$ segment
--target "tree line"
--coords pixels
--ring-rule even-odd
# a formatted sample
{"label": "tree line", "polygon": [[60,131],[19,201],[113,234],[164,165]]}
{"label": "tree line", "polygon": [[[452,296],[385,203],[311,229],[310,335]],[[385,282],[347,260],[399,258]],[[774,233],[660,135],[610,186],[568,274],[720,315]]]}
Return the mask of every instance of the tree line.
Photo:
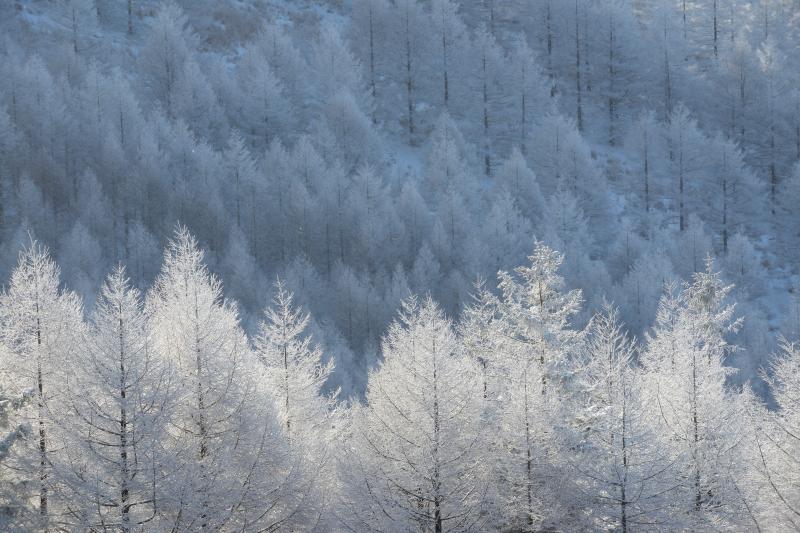
{"label": "tree line", "polygon": [[664,285],[654,326],[639,341],[628,335],[615,307],[608,303],[582,328],[572,322],[584,303],[581,290],[567,288],[561,275],[562,255],[538,240],[525,265],[499,273],[497,293],[477,282],[471,301],[458,321],[449,318],[431,297],[406,294],[391,326],[381,340],[381,362],[369,372],[364,398],[344,400],[324,389],[334,364],[307,331],[309,319],[281,280],[252,337],[244,333],[236,302],[224,296],[220,279],[209,272],[197,241],[182,227],[172,237],[153,285],[143,294],[132,285],[123,265],[109,273],[94,307],[87,317],[80,297],[62,285],[59,269],[44,247],[32,241],[23,252],[0,299],[0,479],[3,528],[12,531],[208,531],[532,531],[550,528],[581,530],[784,530],[798,527],[800,442],[797,398],[800,349],[786,341],[772,358],[768,380],[774,404],[770,410],[747,386],[734,385],[728,359],[738,348],[727,340],[739,327],[730,291],[709,259],[689,283]]}

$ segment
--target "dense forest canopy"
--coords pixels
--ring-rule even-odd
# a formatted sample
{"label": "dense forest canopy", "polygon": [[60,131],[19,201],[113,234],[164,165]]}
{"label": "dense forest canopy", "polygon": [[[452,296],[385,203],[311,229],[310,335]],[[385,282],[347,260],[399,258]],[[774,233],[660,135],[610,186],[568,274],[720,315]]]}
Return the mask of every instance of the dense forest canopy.
{"label": "dense forest canopy", "polygon": [[783,530],[800,528],[800,445],[797,412],[800,323],[800,5],[796,0],[192,0],[10,0],[0,3],[0,397],[0,530],[450,531],[615,530]]}

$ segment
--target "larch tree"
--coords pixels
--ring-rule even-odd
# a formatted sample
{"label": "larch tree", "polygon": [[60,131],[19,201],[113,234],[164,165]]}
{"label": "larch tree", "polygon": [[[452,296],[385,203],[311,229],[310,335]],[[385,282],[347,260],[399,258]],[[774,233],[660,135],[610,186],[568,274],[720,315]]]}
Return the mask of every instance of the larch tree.
{"label": "larch tree", "polygon": [[[379,91],[382,97],[385,84],[385,75],[389,67],[388,62],[391,52],[389,42],[382,38],[391,26],[391,18],[390,3],[385,0],[359,0],[354,3],[351,21],[352,25],[349,38],[355,52],[365,66],[370,95],[377,108]],[[377,115],[373,112],[373,120],[377,121]]]}
{"label": "larch tree", "polygon": [[578,379],[581,402],[581,424],[585,432],[578,452],[570,462],[585,498],[585,504],[599,511],[594,518],[594,527],[619,529],[624,532],[668,524],[669,516],[664,512],[674,489],[670,475],[673,464],[665,448],[661,447],[654,433],[655,427],[650,416],[651,411],[645,403],[644,380],[634,362],[637,347],[624,331],[615,308],[608,305],[593,318],[582,358],[582,367]]}
{"label": "larch tree", "polygon": [[576,127],[575,123],[556,113],[543,118],[534,129],[527,153],[529,163],[539,179],[539,184],[545,195],[549,196],[560,189],[570,192],[579,202],[580,206],[596,228],[605,227],[608,213],[608,196],[604,193],[608,186],[606,177],[593,157],[591,149]]}
{"label": "larch tree", "polygon": [[440,78],[442,110],[450,111],[451,94],[457,93],[453,90],[455,84],[463,81],[460,70],[464,66],[461,56],[467,43],[466,28],[458,13],[458,4],[450,0],[432,0],[430,14],[433,33],[430,37],[432,41],[431,46],[436,51],[432,72],[436,72]]}
{"label": "larch tree", "polygon": [[502,395],[503,388],[502,379],[503,366],[498,356],[498,302],[496,297],[486,285],[485,280],[479,279],[473,286],[474,291],[471,302],[465,308],[458,326],[458,332],[465,351],[465,355],[475,360],[481,369],[482,397],[487,403],[494,402]]}
{"label": "larch tree", "polygon": [[780,154],[783,150],[782,143],[787,139],[782,122],[784,115],[780,110],[788,93],[788,81],[784,75],[786,60],[774,39],[766,39],[758,50],[757,54],[763,90],[762,110],[764,114],[760,116],[757,125],[757,137],[753,139],[761,165],[766,171],[769,183],[770,208],[773,216],[777,213],[778,200],[777,195],[782,181],[783,167]]}
{"label": "larch tree", "polygon": [[738,329],[740,322],[733,319],[734,307],[725,302],[731,288],[724,285],[709,259],[705,270],[695,274],[691,284],[685,284],[680,292],[668,290],[662,300],[653,332],[647,336],[647,342],[641,356],[651,403],[658,421],[657,431],[662,444],[668,447],[670,456],[676,465],[673,483],[679,488],[669,504],[687,520],[686,527],[704,527],[714,521],[735,525],[740,500],[734,484],[737,475],[734,450],[740,437],[741,405],[734,393],[727,390],[724,382],[734,370],[724,365],[725,357],[735,349],[725,341],[725,335]]}
{"label": "larch tree", "polygon": [[764,374],[778,408],[770,411],[754,398],[752,414],[751,456],[746,458],[753,461],[752,469],[755,479],[756,499],[760,504],[762,526],[776,530],[785,529],[796,529],[800,524],[800,498],[797,464],[800,459],[800,441],[798,432],[800,428],[797,391],[800,386],[800,352],[795,344],[784,340]]}
{"label": "larch tree", "polygon": [[348,522],[356,529],[368,528],[386,531],[406,531],[414,529],[439,533],[446,531],[477,531],[483,528],[487,466],[481,459],[483,433],[480,413],[482,406],[480,372],[476,362],[464,357],[450,322],[430,298],[420,303],[413,296],[404,302],[398,318],[390,328],[383,342],[383,363],[370,374],[366,393],[367,405],[356,410],[352,431],[353,436],[343,456],[354,459],[354,463],[345,463],[348,471],[345,480],[350,489],[345,506]]}
{"label": "larch tree", "polygon": [[291,450],[305,478],[305,498],[309,500],[308,506],[322,519],[330,502],[327,493],[331,490],[334,477],[331,444],[335,441],[339,416],[335,410],[337,391],[330,395],[325,392],[324,388],[334,369],[333,359],[323,362],[322,350],[313,345],[308,330],[310,316],[295,307],[292,294],[280,279],[275,285],[275,293],[271,307],[267,308],[254,341],[255,354],[264,367],[269,390],[273,391],[277,412],[289,441]]}
{"label": "larch tree", "polygon": [[58,22],[69,36],[69,42],[74,54],[82,54],[86,52],[89,47],[90,38],[96,37],[96,33],[98,29],[98,15],[96,9],[96,0],[59,0],[60,10]]}
{"label": "larch tree", "polygon": [[553,100],[550,94],[551,83],[548,82],[537,61],[536,55],[531,49],[523,36],[518,36],[509,54],[507,65],[511,79],[505,78],[511,85],[505,88],[509,102],[502,121],[510,124],[511,130],[509,134],[512,146],[517,146],[524,154],[527,149],[528,138],[536,117],[547,115],[553,111]]}
{"label": "larch tree", "polygon": [[288,98],[282,81],[276,74],[267,57],[262,54],[260,47],[255,45],[247,48],[236,68],[237,87],[239,92],[236,98],[236,120],[247,133],[253,145],[266,149],[278,132],[286,130],[291,123],[292,107]]}
{"label": "larch tree", "polygon": [[330,24],[323,24],[318,40],[314,43],[311,56],[309,74],[317,77],[316,83],[312,84],[315,90],[312,94],[311,104],[316,109],[321,109],[330,97],[341,91],[348,91],[371,115],[372,109],[372,103],[370,93],[366,86],[362,77],[362,64],[352,53],[334,25]]}
{"label": "larch tree", "polygon": [[631,174],[631,179],[635,180],[631,185],[631,189],[641,203],[647,217],[651,210],[659,204],[666,192],[665,180],[663,167],[666,153],[665,140],[662,134],[662,128],[653,112],[645,112],[631,124],[624,140],[624,146],[634,154],[632,158],[636,166]]}
{"label": "larch tree", "polygon": [[483,256],[483,262],[486,266],[482,271],[491,272],[496,272],[506,267],[510,264],[518,264],[523,261],[533,245],[534,238],[530,221],[518,209],[511,194],[502,188],[493,198],[485,223],[479,235],[482,243],[491,243],[491,251]]}
{"label": "larch tree", "polygon": [[488,177],[493,174],[493,154],[496,149],[492,140],[500,138],[501,124],[499,116],[506,99],[505,95],[506,89],[500,74],[506,69],[505,58],[501,49],[494,37],[486,28],[482,28],[475,35],[472,45],[476,50],[475,65],[472,71],[476,73],[474,82],[475,88],[472,93],[479,95],[477,107],[482,125],[482,147],[484,167],[484,175]]}
{"label": "larch tree", "polygon": [[420,5],[418,0],[401,0],[395,4],[396,15],[394,19],[397,24],[392,34],[399,46],[395,47],[394,60],[398,83],[402,85],[405,96],[403,106],[405,116],[401,121],[407,131],[409,143],[413,145],[417,143],[418,120],[416,111],[419,91],[422,84],[422,74],[425,70],[422,63],[427,52],[426,33],[430,24]]}
{"label": "larch tree", "polygon": [[18,265],[12,274],[9,285],[0,298],[0,320],[2,324],[2,340],[7,350],[2,361],[3,371],[11,380],[15,396],[32,398],[18,415],[24,428],[24,437],[9,450],[9,455],[2,463],[3,469],[26,481],[23,491],[26,499],[32,500],[31,513],[19,516],[19,525],[24,528],[45,531],[57,529],[64,523],[65,498],[62,472],[65,433],[68,423],[69,381],[75,354],[83,327],[81,302],[75,294],[61,288],[60,271],[47,252],[39,243],[32,241],[20,255]]}
{"label": "larch tree", "polygon": [[270,389],[276,391],[278,411],[290,439],[301,441],[318,438],[324,444],[324,428],[328,425],[335,396],[327,397],[323,392],[323,386],[333,370],[333,361],[323,362],[321,349],[313,344],[306,331],[311,317],[295,307],[293,295],[280,279],[275,285],[275,294],[271,306],[264,311],[264,318],[259,327],[259,332],[254,342],[256,355],[265,367],[270,381]]}
{"label": "larch tree", "polygon": [[762,212],[767,206],[765,186],[744,163],[744,154],[734,143],[727,139],[718,136],[710,141],[709,153],[707,152],[709,169],[704,172],[707,182],[698,193],[707,209],[703,216],[718,229],[723,252],[727,253],[730,239],[736,228],[742,228],[749,221],[757,219],[755,214]]}
{"label": "larch tree", "polygon": [[[615,0],[589,7],[589,13],[596,25],[587,47],[587,53],[591,62],[593,76],[600,81],[594,85],[594,93],[602,97],[607,117],[607,140],[611,147],[620,143],[621,124],[625,123],[625,116],[637,101],[634,93],[643,92],[639,78],[639,52],[637,48],[638,36],[638,25],[630,8],[629,0]],[[628,101],[630,105],[621,105]]]}
{"label": "larch tree", "polygon": [[542,490],[545,486],[552,487],[553,472],[550,468],[556,450],[551,418],[556,412],[556,398],[562,394],[569,372],[571,353],[580,338],[579,333],[569,329],[570,319],[580,310],[581,294],[580,290],[565,291],[558,270],[563,260],[560,254],[537,241],[528,266],[517,267],[515,276],[506,272],[498,273],[501,294],[499,308],[500,334],[503,339],[502,353],[508,384],[502,408],[501,437],[504,441],[503,452],[496,461],[505,481],[500,498],[511,525],[527,528],[537,527],[547,520],[546,512],[549,493]]}
{"label": "larch tree", "polygon": [[699,149],[703,140],[703,135],[686,107],[682,104],[675,107],[670,115],[664,132],[669,152],[669,169],[673,176],[674,181],[672,197],[676,206],[678,221],[678,228],[682,232],[688,228],[688,212],[687,205],[692,197],[690,192],[698,186],[696,179],[697,174],[700,170],[702,157]]}
{"label": "larch tree", "polygon": [[309,89],[305,83],[306,78],[307,62],[295,46],[290,35],[282,25],[273,21],[265,23],[254,38],[245,53],[252,53],[256,56],[266,60],[271,70],[283,86],[284,94],[291,104],[294,111],[301,120],[306,114],[304,104],[308,96]]}
{"label": "larch tree", "polygon": [[[231,135],[226,153],[226,164],[233,191],[233,210],[235,214],[236,226],[252,238],[255,237],[255,228],[250,224],[247,215],[255,212],[249,204],[254,201],[253,189],[256,178],[256,164],[238,131],[234,131]],[[251,201],[246,203],[246,197]]]}
{"label": "larch tree", "polygon": [[163,443],[169,458],[161,463],[165,478],[158,493],[160,522],[164,527],[186,530],[273,528],[301,515],[302,494],[296,492],[296,472],[285,439],[271,405],[270,395],[257,387],[260,367],[239,324],[238,312],[234,303],[223,298],[221,282],[203,265],[203,253],[189,232],[181,227],[167,248],[162,269],[147,297],[146,306],[154,352],[173,370],[172,407],[168,414],[168,434]]}
{"label": "larch tree", "polygon": [[111,528],[126,532],[139,530],[156,519],[158,505],[156,488],[163,480],[157,465],[163,458],[161,446],[165,423],[163,416],[169,413],[171,381],[167,366],[153,354],[148,337],[146,320],[139,291],[132,287],[123,267],[119,266],[108,277],[101,290],[78,361],[74,383],[75,389],[70,405],[76,421],[70,436],[72,462],[82,467],[73,471],[68,481],[77,495],[70,509],[74,527],[97,528]]}
{"label": "larch tree", "polygon": [[524,156],[520,149],[514,148],[509,156],[495,173],[495,179],[498,185],[504,188],[510,193],[517,208],[529,219],[533,221],[540,221],[545,202],[536,174],[530,169]]}
{"label": "larch tree", "polygon": [[140,59],[145,67],[141,75],[146,89],[154,99],[162,104],[167,114],[171,118],[175,116],[179,86],[186,62],[190,60],[191,52],[195,44],[195,38],[187,28],[188,21],[180,8],[171,2],[162,5],[150,23],[147,39],[140,53]]}
{"label": "larch tree", "polygon": [[14,527],[18,527],[17,519],[26,514],[30,516],[35,515],[33,508],[33,503],[26,495],[25,485],[29,482],[25,477],[18,476],[6,466],[6,462],[12,453],[12,448],[26,436],[26,424],[21,416],[23,408],[31,401],[33,396],[32,391],[20,391],[12,382],[13,377],[9,376],[4,363],[12,358],[6,347],[0,344],[0,359],[3,363],[0,369],[0,482],[0,528],[10,530]]}

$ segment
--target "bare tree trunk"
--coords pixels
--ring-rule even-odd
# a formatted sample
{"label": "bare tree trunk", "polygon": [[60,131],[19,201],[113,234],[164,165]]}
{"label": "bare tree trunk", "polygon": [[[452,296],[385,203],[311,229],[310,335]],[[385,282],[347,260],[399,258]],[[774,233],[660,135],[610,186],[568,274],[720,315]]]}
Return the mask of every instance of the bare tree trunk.
{"label": "bare tree trunk", "polygon": [[547,41],[547,65],[550,88],[550,96],[555,97],[555,85],[552,60],[553,42],[552,19],[552,0],[547,0],[546,11]]}
{"label": "bare tree trunk", "polygon": [[120,442],[120,472],[121,476],[120,495],[121,527],[122,531],[126,533],[130,531],[130,511],[128,479],[129,481],[128,446],[127,438],[128,428],[128,417],[126,401],[127,393],[126,367],[125,364],[125,347],[123,331],[123,321],[121,303],[119,309],[119,325],[120,361],[119,365],[120,375],[120,384],[119,382],[121,403],[119,416]]}
{"label": "bare tree trunk", "polygon": [[491,176],[491,162],[490,147],[489,124],[488,91],[487,68],[487,60],[485,50],[482,59],[483,85],[483,115],[484,137],[484,150],[485,174],[487,177]]}
{"label": "bare tree trunk", "polygon": [[[370,61],[369,65],[370,71],[370,77],[371,93],[373,100],[373,105],[377,96],[375,76],[375,65],[374,42],[373,4],[370,0],[369,7],[369,45]],[[373,109],[373,123],[377,122],[376,121],[375,113]]]}
{"label": "bare tree trunk", "polygon": [[723,246],[723,250],[726,254],[728,250],[728,208],[727,187],[728,183],[727,172],[727,153],[723,153],[722,193],[723,197],[722,230]]}
{"label": "bare tree trunk", "polygon": [[439,451],[440,441],[440,414],[439,410],[437,362],[436,343],[434,338],[432,347],[433,365],[433,419],[434,427],[433,458],[434,462],[433,477],[434,523],[436,533],[442,533],[443,529],[443,519],[441,511],[441,479]]}
{"label": "bare tree trunk", "polygon": [[669,55],[665,43],[664,56],[664,79],[665,101],[665,115],[668,117],[672,110],[672,97],[671,74]]}
{"label": "bare tree trunk", "polygon": [[42,529],[46,533],[48,530],[48,506],[49,500],[48,496],[47,447],[45,420],[44,384],[43,380],[42,357],[42,332],[39,303],[38,283],[35,290],[36,335],[37,339],[37,382],[38,396],[37,400],[38,414],[39,449],[39,477],[40,487],[39,502],[40,504],[39,511]]}
{"label": "bare tree trunk", "polygon": [[717,0],[713,0],[712,8],[713,10],[713,46],[714,58],[718,57],[718,21]]}
{"label": "bare tree trunk", "polygon": [[78,26],[76,9],[73,5],[70,12],[71,16],[71,22],[73,38],[73,49],[75,54],[78,55]]}
{"label": "bare tree trunk", "polygon": [[643,133],[644,149],[644,190],[645,210],[648,214],[650,210],[649,171],[649,159],[648,130],[646,127]]}
{"label": "bare tree trunk", "polygon": [[581,73],[581,46],[580,37],[578,0],[575,1],[575,25],[576,67],[576,104],[577,126],[579,131],[583,133],[582,98]]}
{"label": "bare tree trunk", "polygon": [[128,35],[133,35],[133,0],[127,0],[127,31]]}
{"label": "bare tree trunk", "polygon": [[608,99],[609,121],[609,143],[611,147],[615,145],[615,138],[616,102],[614,94],[616,78],[615,80],[616,73],[614,63],[615,59],[614,54],[615,40],[613,12],[609,19],[609,95]]}
{"label": "bare tree trunk", "polygon": [[770,154],[770,161],[769,166],[771,194],[771,213],[774,217],[776,213],[778,178],[775,157],[775,146],[776,142],[775,137],[775,131],[774,122],[772,119],[772,113],[771,111],[770,126],[770,138],[769,142]]}
{"label": "bare tree trunk", "polygon": [[444,106],[445,110],[448,110],[449,96],[449,83],[448,74],[447,51],[447,37],[445,15],[444,10],[442,13],[442,44],[443,78],[443,88]]}
{"label": "bare tree trunk", "polygon": [[682,233],[686,228],[685,214],[684,207],[684,184],[683,161],[683,152],[681,152],[680,157],[681,162],[680,166],[679,179],[679,229]]}
{"label": "bare tree trunk", "polygon": [[[283,347],[284,378],[284,396],[286,415],[286,423],[287,435],[290,435],[291,429],[291,420],[289,412],[290,408],[290,395],[289,376],[288,353],[288,346],[286,342],[284,342]],[[286,327],[284,323],[283,331],[284,339],[287,337]]]}
{"label": "bare tree trunk", "polygon": [[197,404],[198,414],[197,419],[198,433],[200,440],[198,455],[199,464],[201,472],[202,490],[200,525],[200,529],[205,530],[207,526],[207,509],[209,504],[207,493],[207,475],[205,467],[205,461],[208,454],[208,430],[206,418],[206,410],[202,378],[203,369],[201,348],[200,346],[199,313],[196,290],[195,287],[194,317],[195,319],[195,336],[197,395]]}
{"label": "bare tree trunk", "polygon": [[413,114],[414,110],[413,95],[412,68],[410,33],[410,15],[408,11],[409,7],[407,5],[406,10],[406,39],[405,43],[406,53],[406,82],[407,104],[407,113],[409,140],[410,144],[414,145],[414,119]]}
{"label": "bare tree trunk", "polygon": [[[520,104],[521,118],[521,135],[520,150],[524,156],[526,153],[526,139],[527,135],[526,110],[526,74],[527,76],[526,62],[523,60],[521,67],[521,100]],[[800,121],[798,124],[798,152],[800,155]]]}
{"label": "bare tree trunk", "polygon": [[533,479],[532,465],[531,436],[529,413],[530,409],[529,404],[527,364],[524,375],[524,400],[525,422],[526,459],[526,488],[527,510],[527,525],[532,526],[534,522],[533,503],[532,491]]}
{"label": "bare tree trunk", "polygon": [[694,448],[693,452],[694,468],[695,502],[695,510],[699,512],[701,510],[703,499],[702,500],[701,477],[698,454],[699,444],[699,425],[697,407],[697,384],[696,359],[693,355],[692,376],[692,407],[693,439]]}
{"label": "bare tree trunk", "polygon": [[621,377],[622,413],[622,426],[621,439],[623,466],[623,476],[620,485],[620,493],[621,499],[620,503],[621,511],[621,523],[622,533],[627,533],[628,529],[627,507],[628,503],[627,498],[628,459],[627,438],[627,400],[625,388],[625,371],[623,368],[623,373]]}

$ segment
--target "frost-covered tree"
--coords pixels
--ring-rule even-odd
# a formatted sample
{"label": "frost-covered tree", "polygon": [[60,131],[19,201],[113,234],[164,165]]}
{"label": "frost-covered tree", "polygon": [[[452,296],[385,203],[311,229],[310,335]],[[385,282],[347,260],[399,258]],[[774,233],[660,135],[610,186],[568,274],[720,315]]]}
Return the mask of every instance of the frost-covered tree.
{"label": "frost-covered tree", "polygon": [[544,194],[551,195],[559,189],[570,192],[580,204],[587,216],[599,228],[604,225],[608,211],[608,197],[603,192],[607,187],[606,177],[595,161],[590,148],[573,122],[557,114],[542,118],[533,131],[532,138],[527,153]]}
{"label": "frost-covered tree", "polygon": [[530,220],[540,220],[545,202],[535,174],[529,167],[521,151],[515,147],[509,157],[496,172],[494,177],[497,183],[503,186],[510,194],[517,208]]}
{"label": "frost-covered tree", "polygon": [[341,518],[353,529],[374,529],[388,531],[475,531],[483,529],[488,464],[481,460],[483,428],[480,417],[482,402],[480,372],[477,362],[464,356],[450,322],[430,298],[420,303],[413,297],[404,302],[398,319],[391,327],[383,343],[383,363],[370,374],[366,396],[367,405],[356,410],[352,422],[352,439],[344,449],[343,480],[348,490]]}
{"label": "frost-covered tree", "polygon": [[482,232],[482,241],[486,243],[492,243],[492,253],[486,255],[486,262],[489,272],[496,272],[511,264],[517,264],[523,261],[533,244],[533,238],[531,225],[528,219],[521,214],[510,194],[504,188],[494,198]]}
{"label": "frost-covered tree", "polygon": [[257,146],[266,147],[279,132],[286,131],[291,124],[292,109],[282,81],[275,73],[268,57],[264,55],[259,47],[253,46],[246,51],[236,69],[239,93],[235,97],[235,118],[241,129],[247,132],[250,139]]}
{"label": "frost-covered tree", "polygon": [[465,82],[462,69],[464,65],[464,58],[460,56],[466,50],[467,42],[466,29],[458,13],[458,4],[452,0],[433,0],[430,5],[431,35],[431,49],[435,51],[429,60],[431,64],[431,72],[435,74],[439,80],[442,108],[450,111],[451,101],[451,94],[458,94],[454,88],[457,84]]}
{"label": "frost-covered tree", "polygon": [[527,150],[530,131],[534,124],[536,117],[547,115],[553,111],[553,101],[550,94],[551,87],[542,71],[542,67],[523,36],[518,36],[514,45],[510,52],[507,67],[510,71],[510,84],[505,89],[508,102],[505,113],[501,115],[510,125],[509,135],[512,146],[517,146],[523,153]]}
{"label": "frost-covered tree", "polygon": [[385,0],[359,0],[353,3],[349,40],[357,56],[361,58],[366,68],[366,75],[371,98],[377,103],[379,90],[382,92],[384,84],[381,76],[388,68],[388,63],[391,52],[389,43],[380,37],[385,36],[391,24],[390,13],[390,3]]}
{"label": "frost-covered tree", "polygon": [[255,354],[264,366],[269,390],[274,391],[276,410],[283,424],[293,452],[299,459],[307,477],[314,479],[308,489],[316,491],[306,496],[317,501],[312,504],[321,517],[328,503],[325,492],[330,486],[333,477],[330,444],[334,440],[337,418],[334,408],[336,393],[329,395],[325,393],[324,388],[334,368],[333,359],[323,363],[321,350],[312,344],[312,340],[307,331],[310,316],[295,308],[292,293],[288,291],[281,280],[275,284],[275,294],[271,307],[265,310],[265,319],[260,323],[259,332],[254,340]]}
{"label": "frost-covered tree", "polygon": [[186,530],[272,528],[294,518],[300,520],[303,514],[297,506],[301,500],[292,458],[272,407],[270,395],[258,388],[259,365],[239,324],[238,312],[234,303],[223,298],[221,282],[203,265],[203,254],[194,238],[184,229],[178,229],[165,254],[162,269],[147,297],[146,306],[154,352],[173,370],[172,404],[167,421],[168,434],[162,441],[170,460],[160,462],[164,479],[159,488],[159,518],[164,527]]}
{"label": "frost-covered tree", "polygon": [[423,83],[423,73],[425,69],[423,63],[428,52],[427,32],[430,27],[430,22],[417,0],[401,0],[395,3],[395,14],[392,35],[399,46],[394,47],[392,76],[403,89],[404,97],[401,104],[405,116],[399,120],[407,132],[409,143],[413,145],[418,141],[417,136],[418,125],[417,104],[419,97],[418,93]]}
{"label": "frost-covered tree", "polygon": [[[499,45],[492,34],[485,28],[476,33],[473,44],[477,53],[475,60],[474,77],[472,94],[479,95],[477,109],[482,120],[477,122],[482,124],[482,144],[484,175],[490,177],[493,173],[493,156],[495,149],[493,139],[500,138],[500,133],[502,126],[500,115],[506,100],[506,88],[500,74],[506,67],[505,59]],[[526,86],[523,91],[527,90]]]}
{"label": "frost-covered tree", "polygon": [[341,91],[348,92],[371,113],[371,101],[362,77],[362,66],[349,49],[334,25],[330,24],[323,24],[318,41],[314,44],[310,63],[312,68],[308,71],[318,77],[313,85],[312,104],[320,108],[330,97]]}
{"label": "frost-covered tree", "polygon": [[312,345],[312,341],[306,332],[310,316],[295,308],[292,295],[281,280],[275,284],[275,295],[271,307],[265,310],[265,318],[259,328],[259,333],[254,342],[257,357],[265,366],[271,390],[277,391],[278,410],[290,437],[302,440],[317,438],[324,440],[324,428],[327,423],[334,398],[326,399],[321,390],[333,369],[333,362],[322,363],[320,349]]}
{"label": "frost-covered tree", "polygon": [[502,363],[507,370],[505,399],[502,408],[500,437],[503,443],[497,462],[503,481],[500,487],[499,505],[512,527],[533,527],[549,518],[549,505],[556,505],[553,459],[558,452],[552,427],[557,409],[556,397],[566,394],[565,387],[571,368],[570,358],[580,337],[576,331],[569,329],[570,320],[579,310],[581,299],[580,290],[563,291],[563,279],[557,272],[564,258],[558,253],[538,241],[530,258],[530,266],[517,267],[515,276],[505,272],[498,273],[501,295],[499,307]]}
{"label": "frost-covered tree", "polygon": [[68,40],[75,55],[85,53],[91,47],[90,43],[97,38],[98,25],[97,0],[59,0],[58,22],[68,36]]}
{"label": "frost-covered tree", "polygon": [[[20,416],[21,411],[32,398],[32,391],[20,391],[11,383],[12,377],[7,374],[7,370],[3,367],[0,371],[0,479],[2,483],[0,487],[0,527],[11,530],[17,518],[24,514],[33,515],[33,502],[26,498],[24,489],[27,479],[16,476],[6,468],[4,464],[12,453],[12,449],[26,434],[26,427],[23,420]],[[0,360],[7,361],[11,359],[4,345],[0,345]]]}
{"label": "frost-covered tree", "polygon": [[670,501],[674,487],[670,476],[673,463],[655,435],[655,426],[651,417],[653,411],[646,403],[645,382],[634,362],[636,345],[625,333],[614,308],[608,306],[593,318],[584,353],[581,371],[578,378],[582,399],[581,423],[586,427],[580,453],[571,465],[577,477],[583,481],[579,485],[586,505],[598,511],[593,521],[597,528],[614,528],[624,531],[669,525],[669,513],[664,511]]}
{"label": "frost-covered tree", "polygon": [[10,483],[22,483],[18,488],[23,502],[29,500],[33,504],[14,520],[24,529],[50,530],[64,525],[68,494],[64,490],[64,439],[69,423],[70,379],[75,355],[83,326],[81,302],[75,294],[61,287],[60,272],[45,248],[33,240],[19,256],[19,262],[0,301],[0,314],[4,347],[2,367],[15,398],[32,397],[17,414],[24,438],[19,439],[2,462],[3,476],[9,476]]}
{"label": "frost-covered tree", "polygon": [[796,346],[785,340],[769,366],[769,373],[765,374],[777,406],[776,410],[768,410],[754,399],[752,413],[753,417],[748,420],[753,426],[750,439],[751,455],[745,457],[750,460],[755,490],[753,496],[758,504],[762,528],[779,529],[792,529],[798,527],[800,498],[798,491],[797,470],[794,466],[800,456],[800,443],[798,439],[798,402],[797,395],[800,355]]}
{"label": "frost-covered tree", "polygon": [[641,207],[648,217],[651,210],[661,202],[669,189],[666,183],[668,178],[664,175],[664,167],[666,149],[661,131],[661,126],[658,122],[654,113],[650,112],[643,114],[632,123],[624,141],[624,145],[631,153],[631,162],[635,165],[630,174],[633,180],[631,184],[631,192],[641,203]]}
{"label": "frost-covered tree", "polygon": [[197,38],[188,25],[187,17],[176,3],[168,2],[160,6],[155,16],[151,21],[147,36],[138,57],[141,67],[140,81],[146,93],[154,99],[164,110],[168,118],[173,119],[180,117],[196,131],[215,138],[219,133],[221,117],[216,96],[197,60],[194,53],[198,45]]}
{"label": "frost-covered tree", "polygon": [[737,466],[733,452],[740,437],[742,408],[736,394],[728,391],[725,385],[726,379],[734,370],[725,365],[725,357],[735,348],[726,342],[725,335],[739,327],[739,322],[733,319],[734,308],[725,301],[732,287],[724,285],[709,259],[705,270],[694,275],[692,284],[685,284],[680,292],[667,291],[662,299],[653,333],[648,335],[646,346],[641,356],[651,403],[658,421],[657,431],[662,445],[669,449],[669,455],[676,467],[673,483],[678,490],[670,502],[671,507],[687,521],[685,527],[701,527],[717,521],[735,526],[739,512],[740,498],[735,485]]}
{"label": "frost-covered tree", "polygon": [[190,59],[191,51],[195,45],[195,38],[187,28],[188,21],[180,8],[175,3],[168,3],[163,5],[152,21],[148,38],[140,54],[142,63],[146,68],[141,75],[147,89],[155,99],[161,102],[169,116],[174,116],[177,104],[178,88],[185,64]]}
{"label": "frost-covered tree", "polygon": [[170,411],[171,376],[166,365],[153,354],[148,337],[146,320],[139,291],[131,286],[124,269],[120,266],[107,277],[93,312],[91,323],[77,358],[74,398],[70,401],[76,418],[71,430],[69,455],[79,467],[67,481],[76,494],[70,507],[72,527],[91,528],[111,528],[126,532],[139,530],[155,520],[159,506],[156,489],[162,483],[164,474],[156,468],[164,458],[161,447],[165,426],[163,416]]}
{"label": "frost-covered tree", "polygon": [[488,402],[495,402],[501,397],[504,387],[502,377],[504,371],[502,358],[498,356],[501,349],[499,332],[498,309],[499,302],[496,297],[487,287],[483,280],[478,280],[474,285],[473,301],[464,309],[462,317],[458,325],[458,332],[465,351],[465,355],[475,360],[481,368],[482,394],[484,400]]}

